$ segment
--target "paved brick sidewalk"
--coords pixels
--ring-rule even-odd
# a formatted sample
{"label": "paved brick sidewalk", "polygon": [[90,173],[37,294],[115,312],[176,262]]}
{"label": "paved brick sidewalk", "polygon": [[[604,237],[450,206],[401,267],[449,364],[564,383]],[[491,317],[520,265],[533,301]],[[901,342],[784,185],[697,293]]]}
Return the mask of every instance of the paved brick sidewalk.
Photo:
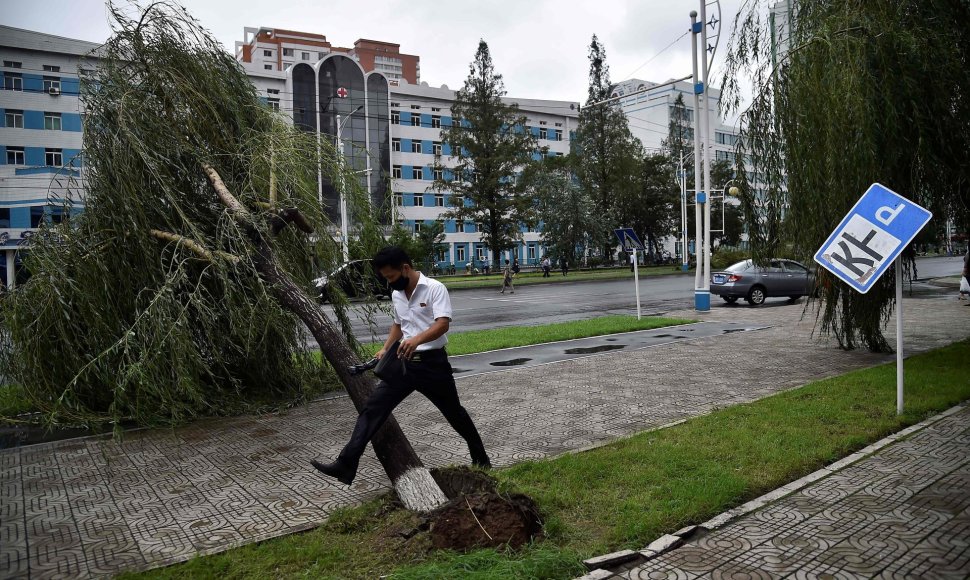
{"label": "paved brick sidewalk", "polygon": [[[615,577],[629,579],[700,578],[964,578],[970,576],[970,407],[963,407],[908,437],[890,444],[879,451],[821,479],[754,512],[620,574]],[[614,577],[606,574],[593,574],[599,578]]]}
{"label": "paved brick sidewalk", "polygon": [[[132,432],[121,442],[89,438],[0,451],[0,577],[96,576],[163,565],[320,525],[335,507],[355,504],[388,487],[386,477],[370,451],[365,456],[353,487],[338,485],[309,468],[309,458],[335,456],[351,430],[356,414],[347,397],[316,402],[288,413],[199,422],[181,429]],[[838,350],[831,341],[812,338],[813,314],[801,321],[802,307],[779,302],[758,309],[718,307],[701,318],[755,323],[772,328],[504,372],[458,380],[462,399],[478,426],[497,467],[600,444],[615,438],[774,393],[820,378],[891,360],[888,356]],[[907,353],[932,348],[970,336],[970,310],[951,298],[907,298]],[[414,395],[395,412],[420,456],[431,466],[469,462],[463,443],[425,399]]]}

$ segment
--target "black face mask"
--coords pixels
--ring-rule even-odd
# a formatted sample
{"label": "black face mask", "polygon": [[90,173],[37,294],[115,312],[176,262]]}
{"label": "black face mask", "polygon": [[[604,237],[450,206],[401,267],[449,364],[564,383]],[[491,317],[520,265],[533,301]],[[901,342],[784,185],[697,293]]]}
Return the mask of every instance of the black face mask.
{"label": "black face mask", "polygon": [[407,287],[409,283],[409,277],[405,275],[402,275],[394,281],[389,283],[390,287],[394,290],[400,291],[404,291]]}

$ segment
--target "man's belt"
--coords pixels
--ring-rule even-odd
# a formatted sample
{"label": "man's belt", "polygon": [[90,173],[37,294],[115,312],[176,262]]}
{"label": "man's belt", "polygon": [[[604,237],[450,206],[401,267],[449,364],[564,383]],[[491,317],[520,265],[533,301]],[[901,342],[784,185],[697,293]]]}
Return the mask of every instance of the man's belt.
{"label": "man's belt", "polygon": [[419,350],[414,352],[410,360],[412,362],[420,362],[428,360],[436,360],[444,358],[447,356],[445,348],[438,348],[436,349]]}

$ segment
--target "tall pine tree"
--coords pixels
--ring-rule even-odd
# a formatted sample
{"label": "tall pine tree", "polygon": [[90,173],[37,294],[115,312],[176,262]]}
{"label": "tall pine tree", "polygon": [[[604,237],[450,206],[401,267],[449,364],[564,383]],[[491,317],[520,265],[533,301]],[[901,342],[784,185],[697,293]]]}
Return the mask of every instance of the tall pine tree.
{"label": "tall pine tree", "polygon": [[442,143],[449,147],[453,163],[445,165],[440,157],[435,161],[436,169],[443,169],[431,188],[437,191],[450,190],[460,201],[444,216],[460,220],[471,220],[481,225],[481,239],[492,250],[492,258],[497,264],[501,251],[513,248],[522,235],[520,224],[532,224],[535,220],[534,203],[516,174],[532,162],[532,155],[537,149],[537,140],[527,127],[527,118],[520,114],[517,105],[504,103],[501,98],[506,94],[501,75],[496,74],[487,43],[481,40],[463,88],[457,91],[452,108],[453,125],[442,130]]}
{"label": "tall pine tree", "polygon": [[631,169],[637,163],[634,159],[637,140],[631,134],[626,117],[617,103],[590,106],[595,103],[611,97],[614,88],[610,82],[605,50],[595,34],[589,48],[590,71],[587,103],[580,112],[578,128],[574,144],[577,177],[594,201],[599,222],[598,240],[601,244],[603,257],[609,261],[614,246],[612,230],[620,225],[621,218],[616,201],[623,193],[623,188],[630,185]]}

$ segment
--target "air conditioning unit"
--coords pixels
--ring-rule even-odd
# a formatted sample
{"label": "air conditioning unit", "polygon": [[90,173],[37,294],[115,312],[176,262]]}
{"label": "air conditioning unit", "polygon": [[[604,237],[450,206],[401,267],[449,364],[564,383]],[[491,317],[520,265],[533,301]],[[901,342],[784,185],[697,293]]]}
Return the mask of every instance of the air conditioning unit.
{"label": "air conditioning unit", "polygon": [[53,87],[49,87],[48,92],[51,95],[58,95],[62,92],[61,91],[59,87],[55,87],[51,86]]}

